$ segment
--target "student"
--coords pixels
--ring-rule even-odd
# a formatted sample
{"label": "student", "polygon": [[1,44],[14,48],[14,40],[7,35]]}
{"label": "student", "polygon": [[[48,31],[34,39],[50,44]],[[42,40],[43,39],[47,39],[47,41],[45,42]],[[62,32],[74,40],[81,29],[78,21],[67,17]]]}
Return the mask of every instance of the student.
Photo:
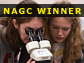
{"label": "student", "polygon": [[[70,16],[66,15],[66,17],[56,17],[52,15],[50,15],[54,17],[48,17],[48,20],[46,21],[47,25],[47,29],[46,30],[48,39],[50,40],[52,46],[52,50],[51,51],[54,57],[54,62],[61,63],[76,63],[79,58],[82,58],[83,54],[82,56],[81,47],[81,41],[80,26],[81,26],[80,23],[80,18],[78,17],[72,16],[74,15]],[[57,4],[70,4],[70,2],[66,1],[59,1],[54,4]],[[51,8],[52,8],[57,8],[57,5],[55,6],[56,5],[52,5]],[[61,9],[63,6],[64,5],[60,5]],[[52,9],[51,9],[51,13],[52,13]]]}
{"label": "student", "polygon": [[[34,30],[34,34],[36,34],[35,31],[41,27],[44,27],[45,22],[44,18],[45,19],[44,17],[40,17],[36,16],[37,17],[1,17],[0,20],[0,63],[14,63],[16,61],[17,63],[17,60],[14,59],[17,59],[17,55],[20,51],[21,49],[21,55],[19,57],[19,61],[18,59],[19,63],[27,63],[27,62],[30,58],[30,56],[27,52],[25,46],[29,41],[28,38],[28,36],[25,31],[25,28],[29,27],[33,29]],[[32,1],[28,0],[26,0],[19,3],[22,4],[37,4],[35,2],[31,0]]]}

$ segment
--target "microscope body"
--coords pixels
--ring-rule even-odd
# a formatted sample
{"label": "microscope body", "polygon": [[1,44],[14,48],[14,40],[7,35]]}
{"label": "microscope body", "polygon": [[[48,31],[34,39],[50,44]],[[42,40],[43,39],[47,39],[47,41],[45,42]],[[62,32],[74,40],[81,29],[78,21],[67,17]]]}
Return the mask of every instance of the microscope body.
{"label": "microscope body", "polygon": [[[29,42],[26,46],[27,50],[30,55],[30,57],[37,61],[50,60],[51,60],[52,55],[50,51],[48,50],[51,48],[49,42],[50,41],[44,40],[38,43],[37,41]],[[40,44],[43,43],[42,45]],[[39,47],[40,45],[40,49]],[[44,42],[45,42],[45,43],[44,44]],[[43,47],[43,45],[44,45],[44,46]]]}
{"label": "microscope body", "polygon": [[[40,29],[41,30],[37,30],[37,34],[39,39],[39,42],[35,40],[31,40],[30,42],[26,44],[26,48],[28,53],[29,53],[31,58],[32,58],[36,61],[40,61],[51,60],[52,55],[50,51],[51,50],[51,46],[49,41],[48,40],[44,40],[44,37],[42,33],[42,30]],[[29,37],[33,39],[34,38],[35,39],[35,37],[33,33],[31,34],[30,34],[29,30],[31,29],[27,30],[26,29],[26,33],[27,33]],[[32,35],[33,36],[29,36],[29,34]],[[40,35],[39,36],[39,34],[40,34]]]}

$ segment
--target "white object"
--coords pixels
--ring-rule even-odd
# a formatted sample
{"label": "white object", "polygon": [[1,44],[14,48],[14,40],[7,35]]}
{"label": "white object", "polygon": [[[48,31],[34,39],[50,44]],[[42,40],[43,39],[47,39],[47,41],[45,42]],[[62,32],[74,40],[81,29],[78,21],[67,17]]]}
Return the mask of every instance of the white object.
{"label": "white object", "polygon": [[[44,40],[39,42],[35,41],[29,42],[26,46],[27,51],[30,55],[31,58],[37,61],[51,60],[52,55],[53,56],[49,50],[51,49],[51,46],[49,41],[48,40]],[[40,50],[40,48],[41,48],[41,49]]]}
{"label": "white object", "polygon": [[39,45],[41,49],[46,48],[50,50],[51,50],[51,46],[49,41],[47,40],[43,40],[39,42]]}
{"label": "white object", "polygon": [[51,60],[52,55],[51,52],[47,49],[36,49],[31,52],[30,57],[37,61],[50,60]]}
{"label": "white object", "polygon": [[39,48],[39,46],[38,41],[33,41],[28,43],[27,43],[26,47],[27,51],[29,54],[34,50]]}

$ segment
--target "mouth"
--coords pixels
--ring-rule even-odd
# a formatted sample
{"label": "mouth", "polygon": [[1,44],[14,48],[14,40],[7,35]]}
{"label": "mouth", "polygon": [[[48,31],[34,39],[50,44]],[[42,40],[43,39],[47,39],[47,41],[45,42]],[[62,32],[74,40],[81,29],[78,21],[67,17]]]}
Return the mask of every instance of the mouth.
{"label": "mouth", "polygon": [[56,37],[57,40],[62,40],[64,38],[60,37]]}

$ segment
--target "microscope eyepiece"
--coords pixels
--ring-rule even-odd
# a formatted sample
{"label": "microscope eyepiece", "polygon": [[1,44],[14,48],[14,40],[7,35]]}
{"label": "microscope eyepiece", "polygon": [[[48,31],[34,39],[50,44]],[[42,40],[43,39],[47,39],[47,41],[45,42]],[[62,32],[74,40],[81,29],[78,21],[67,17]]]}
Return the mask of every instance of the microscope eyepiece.
{"label": "microscope eyepiece", "polygon": [[26,28],[25,31],[27,35],[28,33],[28,37],[30,41],[35,41],[36,40],[36,36],[34,34],[34,30],[31,28]]}
{"label": "microscope eyepiece", "polygon": [[41,41],[44,40],[44,34],[42,33],[43,31],[42,27],[38,29],[37,28],[36,33],[37,35],[39,40]]}

